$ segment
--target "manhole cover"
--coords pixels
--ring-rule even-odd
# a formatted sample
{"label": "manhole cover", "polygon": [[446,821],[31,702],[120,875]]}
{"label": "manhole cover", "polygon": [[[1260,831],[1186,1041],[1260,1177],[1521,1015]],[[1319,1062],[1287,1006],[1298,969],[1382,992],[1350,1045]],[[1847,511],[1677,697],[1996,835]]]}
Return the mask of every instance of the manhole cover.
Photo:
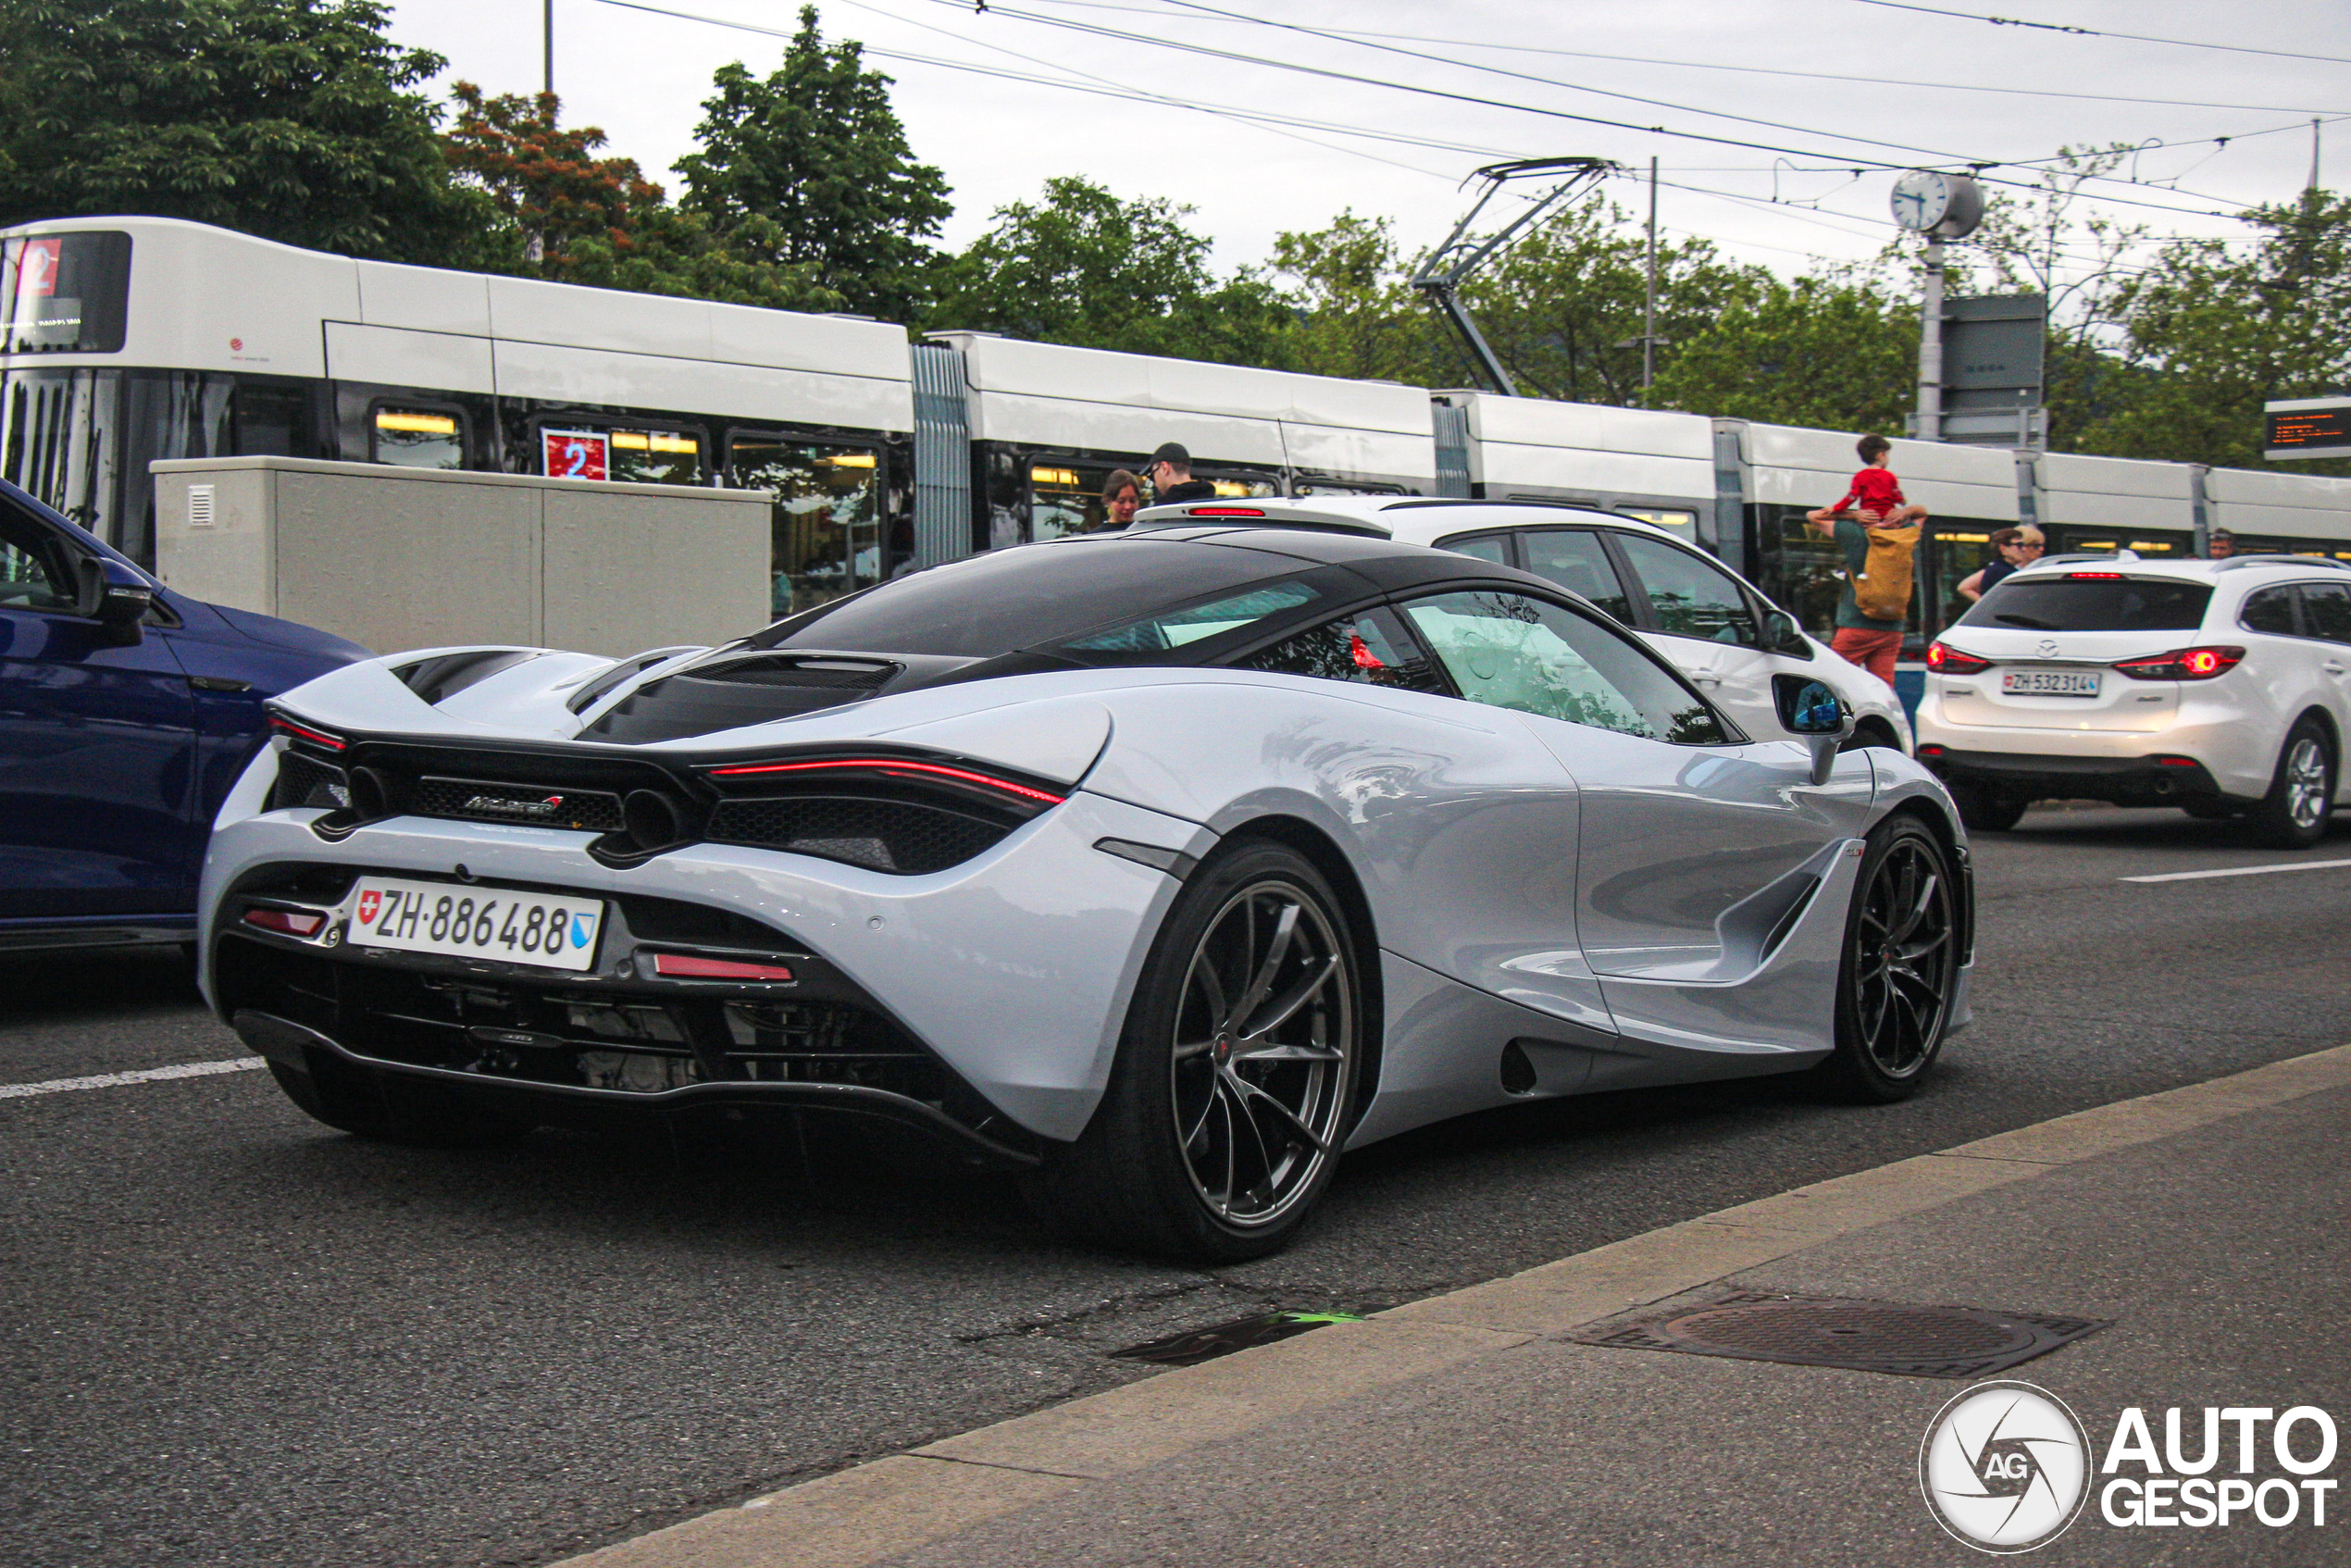
{"label": "manhole cover", "polygon": [[1112,1357],[1173,1366],[1189,1366],[1241,1350],[1282,1340],[1333,1323],[1362,1321],[1352,1314],[1338,1313],[1313,1313],[1292,1312],[1274,1312],[1204,1328],[1190,1330],[1109,1353]]}
{"label": "manhole cover", "polygon": [[2019,1364],[2108,1325],[2109,1322],[1984,1310],[1742,1292],[1710,1302],[1630,1320],[1615,1319],[1574,1331],[1567,1338],[1580,1343],[1947,1378],[1976,1377]]}

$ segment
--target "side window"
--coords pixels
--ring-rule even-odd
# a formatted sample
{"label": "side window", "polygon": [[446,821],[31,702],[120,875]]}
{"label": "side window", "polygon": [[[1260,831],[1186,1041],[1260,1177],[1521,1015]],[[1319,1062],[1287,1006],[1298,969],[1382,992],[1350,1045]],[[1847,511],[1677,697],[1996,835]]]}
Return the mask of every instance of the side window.
{"label": "side window", "polygon": [[1238,667],[1445,694],[1443,678],[1390,610],[1377,609],[1343,616],[1297,634],[1266,650],[1236,662]]}
{"label": "side window", "polygon": [[2300,584],[2303,610],[2309,636],[2338,643],[2351,643],[2351,585],[2330,582]]}
{"label": "side window", "polygon": [[1760,645],[1759,628],[1746,597],[1735,580],[1720,568],[1689,551],[1628,531],[1618,534],[1618,541],[1642,584],[1656,617],[1656,629],[1668,634],[1750,646]]}
{"label": "side window", "polygon": [[1511,566],[1507,537],[1499,534],[1489,534],[1445,541],[1439,548],[1505,566]]}
{"label": "side window", "polygon": [[1407,604],[1406,615],[1437,655],[1465,698],[1561,720],[1682,744],[1718,744],[1731,739],[1705,703],[1617,631],[1562,607],[1499,591],[1439,594]]}
{"label": "side window", "polygon": [[74,611],[78,598],[73,553],[47,527],[0,505],[0,609]]}
{"label": "side window", "polygon": [[2295,606],[2295,590],[2288,584],[2262,589],[2248,596],[2240,612],[2239,624],[2245,629],[2262,633],[2288,636],[2299,635]]}
{"label": "side window", "polygon": [[1630,624],[1634,619],[1627,596],[1598,533],[1587,530],[1544,529],[1524,531],[1521,536],[1528,571],[1589,600],[1621,622]]}
{"label": "side window", "polygon": [[414,405],[379,404],[373,409],[370,442],[371,460],[381,464],[442,470],[459,470],[465,467],[466,443],[463,416],[456,409]]}
{"label": "side window", "polygon": [[1308,605],[1320,595],[1317,590],[1297,581],[1283,581],[1253,588],[1147,616],[1060,643],[1053,651],[1076,655],[1089,663],[1150,663],[1151,656],[1201,641]]}

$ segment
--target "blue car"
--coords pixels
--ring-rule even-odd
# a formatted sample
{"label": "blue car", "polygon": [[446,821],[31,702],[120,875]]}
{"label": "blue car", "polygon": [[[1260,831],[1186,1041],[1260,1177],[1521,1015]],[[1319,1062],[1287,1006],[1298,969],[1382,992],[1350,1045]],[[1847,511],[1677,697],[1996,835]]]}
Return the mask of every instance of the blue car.
{"label": "blue car", "polygon": [[120,554],[14,485],[0,479],[0,950],[194,940],[196,890],[209,828],[222,799],[266,738],[264,702],[334,668],[372,655],[357,644],[287,621],[197,601],[171,591]]}

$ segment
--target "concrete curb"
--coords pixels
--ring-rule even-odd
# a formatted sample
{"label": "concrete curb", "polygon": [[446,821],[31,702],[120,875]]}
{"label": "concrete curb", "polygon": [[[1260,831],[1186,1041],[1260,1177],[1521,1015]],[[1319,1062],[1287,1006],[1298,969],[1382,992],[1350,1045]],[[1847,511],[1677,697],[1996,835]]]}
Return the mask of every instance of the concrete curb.
{"label": "concrete curb", "polygon": [[562,1568],[856,1568],[1209,1442],[1679,1294],[1828,1239],[2231,1116],[2351,1084],[2351,1044],[2224,1077],[2096,1108],[1742,1204],[1490,1282],[1113,1389],[785,1489],[570,1560]]}

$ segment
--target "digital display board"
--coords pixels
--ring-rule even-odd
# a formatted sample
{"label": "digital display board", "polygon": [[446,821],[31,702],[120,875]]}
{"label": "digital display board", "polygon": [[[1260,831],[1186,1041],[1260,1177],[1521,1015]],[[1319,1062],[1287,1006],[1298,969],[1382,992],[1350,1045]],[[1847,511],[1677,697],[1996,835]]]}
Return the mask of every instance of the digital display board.
{"label": "digital display board", "polygon": [[2265,404],[2266,436],[2264,456],[2269,460],[2351,456],[2351,399],[2309,399]]}

